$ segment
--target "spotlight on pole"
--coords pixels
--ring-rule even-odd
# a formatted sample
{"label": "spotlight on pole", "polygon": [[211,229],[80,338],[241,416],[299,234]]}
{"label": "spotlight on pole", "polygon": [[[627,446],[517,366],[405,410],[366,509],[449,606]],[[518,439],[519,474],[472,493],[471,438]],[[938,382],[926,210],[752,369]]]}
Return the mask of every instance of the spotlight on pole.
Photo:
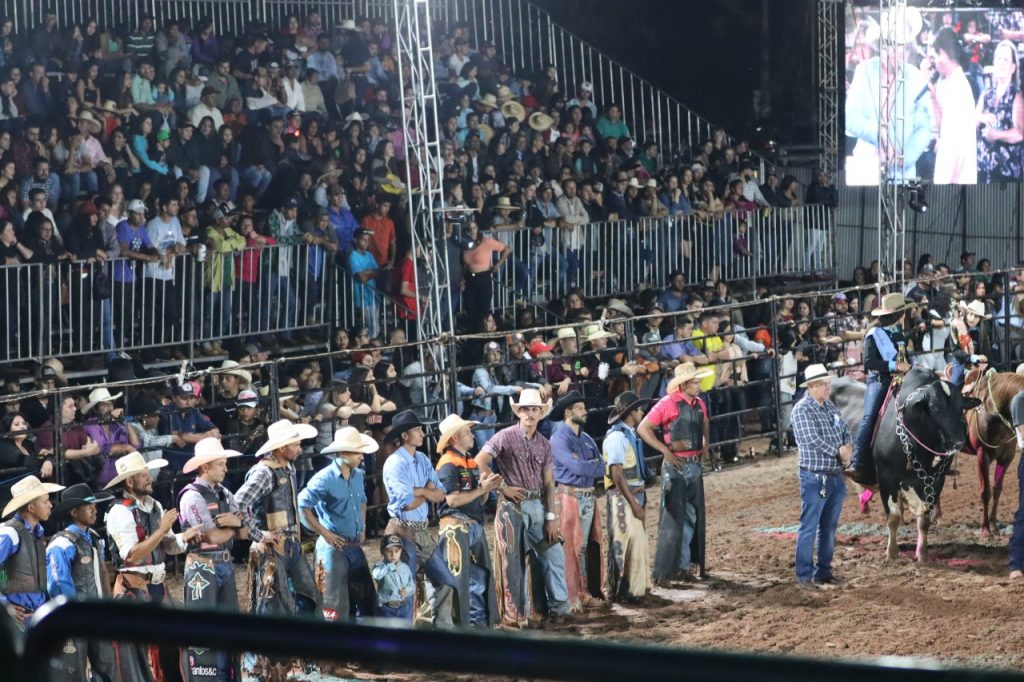
{"label": "spotlight on pole", "polygon": [[909,186],[909,190],[908,205],[911,210],[919,214],[925,214],[928,210],[928,203],[927,203],[925,186],[920,184]]}

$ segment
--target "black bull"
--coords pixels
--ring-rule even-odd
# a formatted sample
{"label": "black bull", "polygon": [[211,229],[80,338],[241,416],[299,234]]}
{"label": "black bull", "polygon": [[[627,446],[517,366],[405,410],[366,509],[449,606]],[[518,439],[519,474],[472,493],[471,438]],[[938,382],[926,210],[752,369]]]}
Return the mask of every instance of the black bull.
{"label": "black bull", "polygon": [[[896,534],[906,509],[917,518],[917,560],[927,560],[927,533],[931,523],[931,509],[938,505],[946,474],[955,455],[963,445],[967,436],[963,412],[978,405],[976,398],[962,398],[959,388],[936,376],[932,371],[916,366],[905,376],[896,399],[891,401],[878,425],[873,447],[873,453],[879,491],[889,528],[887,557],[894,560],[898,553]],[[864,385],[841,377],[832,383],[832,399],[839,407],[845,421],[855,438],[863,413]]]}

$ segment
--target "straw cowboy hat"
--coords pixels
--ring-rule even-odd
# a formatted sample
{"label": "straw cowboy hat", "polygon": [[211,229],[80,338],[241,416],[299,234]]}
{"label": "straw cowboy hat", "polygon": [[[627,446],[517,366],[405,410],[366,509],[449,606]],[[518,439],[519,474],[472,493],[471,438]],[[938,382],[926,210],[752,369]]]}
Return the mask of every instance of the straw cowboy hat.
{"label": "straw cowboy hat", "polygon": [[313,438],[318,434],[318,430],[313,426],[306,424],[295,424],[287,419],[281,419],[267,427],[267,442],[255,453],[257,457],[268,454],[279,448]]}
{"label": "straw cowboy hat", "polygon": [[993,316],[987,313],[984,302],[979,300],[974,300],[967,304],[960,302],[960,308],[966,313],[973,314],[985,320],[991,319]]}
{"label": "straw cowboy hat", "polygon": [[612,311],[629,317],[633,316],[633,311],[627,304],[625,300],[617,298],[610,298],[605,307],[605,311]]}
{"label": "straw cowboy hat", "polygon": [[577,340],[577,333],[575,329],[570,327],[563,327],[558,330],[556,337],[552,342],[557,343],[568,339]]}
{"label": "straw cowboy hat", "polygon": [[528,388],[523,390],[519,395],[519,400],[517,403],[514,399],[510,399],[511,408],[518,417],[518,410],[523,407],[537,406],[543,408],[544,411],[540,418],[542,419],[548,416],[552,410],[552,400],[549,398],[546,402],[542,401],[540,393],[537,389]]}
{"label": "straw cowboy hat", "polygon": [[340,453],[358,453],[367,454],[375,452],[379,449],[379,445],[375,439],[359,432],[355,427],[348,426],[338,430],[334,435],[333,441],[326,447],[321,450],[321,454]]}
{"label": "straw cowboy hat", "polygon": [[186,474],[199,469],[201,465],[213,462],[220,459],[230,458],[242,456],[242,453],[234,450],[225,450],[221,442],[218,438],[209,437],[201,440],[195,444],[194,455],[184,465],[181,472]]}
{"label": "straw cowboy hat", "polygon": [[653,399],[642,399],[635,393],[631,391],[624,391],[617,396],[607,421],[608,425],[614,424],[625,415],[638,408],[642,408],[657,401]]}
{"label": "straw cowboy hat", "polygon": [[339,26],[339,30],[357,31],[358,29],[354,20],[355,19],[344,19]]}
{"label": "straw cowboy hat", "polygon": [[543,112],[538,111],[530,115],[528,122],[530,127],[534,130],[540,132],[544,132],[550,129],[554,124],[554,119],[549,115]]}
{"label": "straw cowboy hat", "polygon": [[28,476],[15,483],[11,488],[12,498],[4,508],[0,517],[5,517],[36,499],[64,489],[64,486],[42,482],[34,476]]}
{"label": "straw cowboy hat", "polygon": [[595,340],[604,339],[615,338],[617,335],[606,330],[598,323],[594,323],[583,327],[582,332],[583,343],[589,343]]}
{"label": "straw cowboy hat", "polygon": [[439,425],[440,435],[437,443],[436,450],[437,454],[442,454],[453,436],[458,433],[464,428],[476,426],[478,422],[466,420],[456,414],[452,414],[445,418]]}
{"label": "straw cowboy hat", "polygon": [[507,99],[513,97],[514,93],[507,85],[502,85],[497,88],[496,95],[498,100]]}
{"label": "straw cowboy hat", "polygon": [[480,136],[481,141],[485,143],[489,142],[493,138],[494,134],[494,130],[489,124],[479,123],[477,129]]}
{"label": "straw cowboy hat", "polygon": [[132,452],[119,458],[115,462],[115,466],[117,474],[103,489],[106,490],[114,487],[130,477],[148,470],[156,470],[164,467],[168,465],[168,461],[164,459],[155,459],[147,462],[143,455],[138,452]]}
{"label": "straw cowboy hat", "polygon": [[706,368],[698,370],[693,362],[685,362],[675,367],[673,377],[668,383],[666,389],[666,393],[673,393],[675,389],[692,380],[697,379],[703,379],[713,375],[714,371]]}
{"label": "straw cowboy hat", "polygon": [[385,435],[384,442],[390,442],[400,439],[401,434],[412,429],[419,428],[426,430],[426,425],[421,422],[416,414],[413,410],[403,410],[395,415],[392,420],[391,427]]}
{"label": "straw cowboy hat", "polygon": [[58,522],[73,509],[86,504],[100,504],[114,499],[111,494],[102,492],[96,493],[85,483],[80,483],[68,487],[63,494],[60,501],[52,508],[51,519]]}
{"label": "straw cowboy hat", "polygon": [[117,105],[117,103],[113,100],[108,100],[103,101],[101,105],[97,109],[108,113],[119,114],[123,111]]}
{"label": "straw cowboy hat", "polygon": [[103,127],[102,123],[94,117],[91,111],[86,110],[76,117],[70,117],[77,123],[85,122],[88,126],[91,134],[96,135],[102,131]]}
{"label": "straw cowboy hat", "polygon": [[882,297],[880,305],[871,312],[872,316],[876,317],[901,312],[909,307],[904,297],[901,293],[886,294]]}
{"label": "straw cowboy hat", "polygon": [[490,109],[494,109],[498,107],[498,104],[495,95],[491,93],[487,93],[476,103]]}
{"label": "straw cowboy hat", "polygon": [[219,368],[222,370],[228,370],[219,372],[222,375],[231,375],[242,379],[248,384],[252,384],[252,374],[248,371],[241,368],[238,362],[231,360],[224,360]]}
{"label": "straw cowboy hat", "polygon": [[506,118],[514,118],[519,122],[526,120],[527,115],[525,107],[517,101],[512,100],[504,103],[501,107],[501,113]]}
{"label": "straw cowboy hat", "polygon": [[104,402],[112,402],[123,396],[123,393],[111,394],[108,389],[104,387],[100,387],[91,391],[88,397],[88,403],[82,409],[82,413],[89,413],[97,404]]}
{"label": "straw cowboy hat", "polygon": [[799,388],[806,388],[810,383],[821,380],[826,380],[830,382],[832,378],[823,364],[811,364],[805,369],[804,376],[804,382],[799,384]]}
{"label": "straw cowboy hat", "polygon": [[495,209],[500,210],[518,210],[520,207],[512,202],[509,197],[505,196],[500,196],[497,200],[494,206]]}

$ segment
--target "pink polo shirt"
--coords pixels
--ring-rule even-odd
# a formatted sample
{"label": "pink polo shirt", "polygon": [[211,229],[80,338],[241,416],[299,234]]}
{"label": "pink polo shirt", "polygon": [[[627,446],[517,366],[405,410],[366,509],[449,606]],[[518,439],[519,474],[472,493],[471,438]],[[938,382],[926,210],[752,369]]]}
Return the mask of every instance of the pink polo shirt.
{"label": "pink polo shirt", "polygon": [[[644,418],[654,426],[662,430],[662,439],[668,447],[671,443],[670,427],[672,423],[679,415],[678,401],[683,401],[692,406],[696,402],[700,406],[706,420],[707,417],[707,408],[703,401],[700,397],[689,398],[685,393],[679,391],[662,397],[647,414]],[[689,451],[672,451],[676,457],[689,457],[702,454],[700,449]]]}

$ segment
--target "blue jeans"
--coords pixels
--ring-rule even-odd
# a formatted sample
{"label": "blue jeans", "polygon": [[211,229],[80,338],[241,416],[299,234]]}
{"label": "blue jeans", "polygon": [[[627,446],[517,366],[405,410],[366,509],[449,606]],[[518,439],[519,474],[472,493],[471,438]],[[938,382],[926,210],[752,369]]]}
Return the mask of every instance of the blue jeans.
{"label": "blue jeans", "polygon": [[380,307],[380,303],[375,295],[372,304],[357,307],[362,319],[362,324],[367,327],[368,332],[371,339],[377,338],[381,335]]}
{"label": "blue jeans", "polygon": [[1008,551],[1009,555],[1009,570],[1024,570],[1024,458],[1021,458],[1018,465],[1018,478],[1022,483],[1018,499],[1018,508],[1013,518],[1012,533],[1009,543]]}
{"label": "blue jeans", "polygon": [[114,340],[112,314],[112,303],[111,299],[107,298],[100,301],[101,322],[101,347],[108,352],[108,358],[113,357]]}
{"label": "blue jeans", "polygon": [[[473,431],[476,446],[479,451],[495,433],[495,429],[481,429],[479,428]],[[495,424],[497,420],[496,414],[482,416],[474,412],[472,419],[482,424]]]}
{"label": "blue jeans", "polygon": [[578,562],[580,581],[580,585],[586,585],[588,572],[587,568],[587,547],[593,523],[595,510],[595,498],[592,496],[585,496],[581,495],[576,497],[579,510],[582,539],[578,553]]}
{"label": "blue jeans", "polygon": [[203,324],[203,338],[209,340],[229,335],[232,331],[233,305],[234,295],[229,291],[209,291],[208,296],[208,307]]}
{"label": "blue jeans", "polygon": [[82,191],[91,194],[98,192],[98,178],[94,170],[81,173],[72,173],[64,176],[64,182],[61,188],[65,200],[69,200],[74,198]]}
{"label": "blue jeans", "polygon": [[271,280],[271,298],[273,302],[273,313],[271,331],[282,330],[281,338],[287,340],[291,338],[293,328],[297,323],[295,317],[297,305],[297,296],[290,277],[274,276]]}
{"label": "blue jeans", "polygon": [[963,387],[965,375],[965,366],[954,358],[952,361],[952,365],[950,381],[954,386]]}
{"label": "blue jeans", "polygon": [[577,285],[579,266],[579,249],[562,248],[559,253],[559,279],[560,291],[567,291]]}
{"label": "blue jeans", "polygon": [[[835,536],[846,492],[846,485],[842,474],[815,474],[800,468],[799,475],[801,498],[800,530],[797,537],[795,570],[798,581],[823,580],[830,578],[835,541]],[[817,541],[817,563],[812,559],[816,537]]]}
{"label": "blue jeans", "polygon": [[273,178],[273,174],[268,170],[264,168],[262,170],[255,166],[249,166],[242,169],[240,179],[246,185],[252,187],[258,199],[264,194],[269,186]]}
{"label": "blue jeans", "polygon": [[851,466],[857,469],[872,470],[874,465],[871,444],[879,414],[888,389],[888,384],[881,383],[876,375],[869,375],[867,380],[864,398],[864,413],[855,442],[854,450],[851,461]]}
{"label": "blue jeans", "polygon": [[[569,612],[568,595],[565,578],[565,561],[562,543],[558,543],[548,546],[545,540],[544,529],[544,508],[540,500],[526,500],[519,505],[523,515],[524,531],[527,543],[526,550],[534,552],[542,568],[547,604],[550,613],[564,615]],[[524,574],[524,581],[529,581],[529,573],[527,570]],[[525,585],[524,590],[529,586]]]}

